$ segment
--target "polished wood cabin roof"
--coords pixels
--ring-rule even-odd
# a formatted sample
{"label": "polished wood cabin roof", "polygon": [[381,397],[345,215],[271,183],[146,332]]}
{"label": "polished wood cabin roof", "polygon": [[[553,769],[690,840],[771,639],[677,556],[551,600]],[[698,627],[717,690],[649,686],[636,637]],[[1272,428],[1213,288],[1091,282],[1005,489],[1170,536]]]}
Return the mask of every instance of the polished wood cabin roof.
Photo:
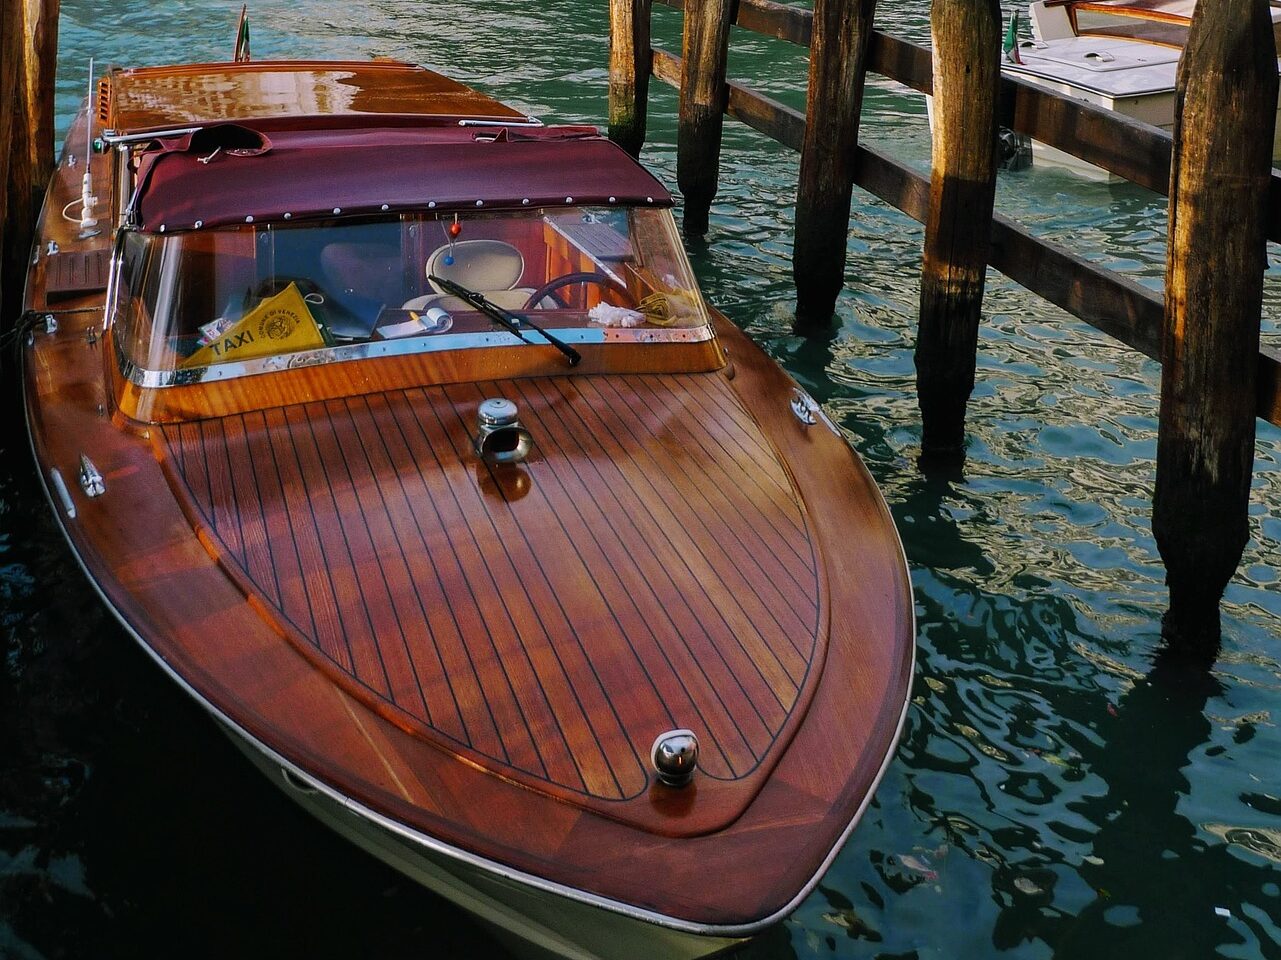
{"label": "polished wood cabin roof", "polygon": [[104,127],[122,133],[161,129],[199,122],[324,116],[333,119],[348,117],[453,117],[522,120],[526,115],[458,82],[421,67],[390,60],[347,62],[323,61],[263,61],[136,68],[111,71],[99,88],[98,118]]}
{"label": "polished wood cabin roof", "polygon": [[[825,645],[817,565],[806,514],[784,466],[723,378],[700,376],[567,376],[398,391],[169,426],[157,434],[178,493],[221,561],[286,634],[360,700],[398,724],[494,768],[572,799],[619,802],[638,798],[651,784],[647,747],[664,730],[688,726],[701,737],[704,774],[718,781],[761,780]],[[535,439],[535,452],[521,467],[489,468],[471,454],[477,405],[489,395],[514,399]],[[746,788],[717,817],[736,816],[753,792]],[[687,832],[721,825],[698,815],[681,826]]]}

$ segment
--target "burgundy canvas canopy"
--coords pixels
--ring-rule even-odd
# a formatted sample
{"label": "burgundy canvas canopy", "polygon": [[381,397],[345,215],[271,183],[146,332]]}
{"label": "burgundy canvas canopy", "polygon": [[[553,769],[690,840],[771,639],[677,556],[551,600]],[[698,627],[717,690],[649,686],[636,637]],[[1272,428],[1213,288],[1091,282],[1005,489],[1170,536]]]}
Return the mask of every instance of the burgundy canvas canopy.
{"label": "burgundy canvas canopy", "polygon": [[589,127],[512,128],[443,127],[272,131],[265,150],[210,149],[217,137],[205,136],[156,145],[143,156],[137,214],[140,229],[163,232],[250,223],[280,222],[427,209],[450,211],[566,205],[633,204],[671,206],[671,193],[624,151]]}

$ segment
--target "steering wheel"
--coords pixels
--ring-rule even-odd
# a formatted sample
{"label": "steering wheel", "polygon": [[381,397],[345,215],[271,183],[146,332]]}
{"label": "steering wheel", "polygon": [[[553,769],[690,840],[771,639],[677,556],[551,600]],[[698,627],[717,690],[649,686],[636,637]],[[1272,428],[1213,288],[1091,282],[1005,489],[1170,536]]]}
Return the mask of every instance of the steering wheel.
{"label": "steering wheel", "polygon": [[630,301],[631,297],[625,285],[604,273],[594,272],[575,272],[566,274],[551,280],[532,292],[521,309],[532,310],[549,295],[562,309],[570,306],[560,297],[555,295],[555,291],[573,285],[590,283],[621,293],[625,301]]}

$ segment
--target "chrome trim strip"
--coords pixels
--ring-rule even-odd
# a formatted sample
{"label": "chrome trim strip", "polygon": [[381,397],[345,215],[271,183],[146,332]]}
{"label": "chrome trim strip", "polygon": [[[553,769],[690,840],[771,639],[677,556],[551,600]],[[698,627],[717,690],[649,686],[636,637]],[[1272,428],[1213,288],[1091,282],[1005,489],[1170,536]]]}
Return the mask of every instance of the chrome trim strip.
{"label": "chrome trim strip", "polygon": [[[198,132],[204,129],[207,124],[199,124],[190,126],[152,130],[130,133],[117,133],[105,131],[98,136],[106,145],[128,144],[185,135]],[[457,120],[458,125],[464,127],[486,126],[505,127],[541,127],[546,126],[542,120],[527,115],[523,118],[493,118],[477,117],[461,118]],[[418,120],[447,120],[453,118],[446,114],[410,115]],[[250,118],[250,120],[272,120],[277,118]],[[393,120],[404,115],[388,114]],[[228,121],[216,121],[221,124]]]}
{"label": "chrome trim strip", "polygon": [[123,252],[127,234],[132,231],[127,227],[122,227],[116,231],[113,245],[112,254],[109,264],[108,283],[104,296],[103,334],[105,334],[114,324],[120,279],[122,270]]}
{"label": "chrome trim strip", "polygon": [[197,132],[204,129],[204,124],[185,127],[156,130],[134,133],[121,134],[106,132],[100,133],[100,140],[109,145],[137,142],[184,135]]}
{"label": "chrome trim strip", "polygon": [[502,127],[542,127],[546,125],[539,119],[531,117],[521,120],[475,119],[460,119],[457,124],[461,127],[495,126]]}
{"label": "chrome trim strip", "polygon": [[[668,916],[550,881],[452,846],[377,813],[313,777],[244,730],[214,706],[153,649],[113,605],[87,567],[56,509],[54,514],[74,559],[106,608],[160,669],[220,723],[262,754],[353,813],[423,847],[503,878],[637,920],[692,934],[729,938],[754,936],[791,914],[819,883],[865,813],[897,751],[911,700],[910,682],[890,747],[864,799],[811,880],[779,911],[754,923],[735,925],[702,924]],[[23,388],[24,413],[33,460],[39,464],[35,449],[25,384]],[[913,664],[916,656],[916,616],[908,578]],[[43,473],[38,471],[47,498],[52,501]],[[905,550],[895,527],[895,533],[906,566]]]}
{"label": "chrome trim strip", "polygon": [[[66,515],[70,519],[76,518],[77,514],[76,508],[60,471],[56,468],[51,468],[49,472],[52,482]],[[46,487],[46,495],[49,492]]]}
{"label": "chrome trim strip", "polygon": [[[445,333],[356,343],[189,369],[150,370],[140,367],[127,357],[119,338],[115,338],[117,358],[122,375],[133,384],[147,389],[215,382],[262,374],[349,361],[402,356],[484,347],[548,347],[540,338],[524,343],[508,331],[496,330],[484,333]],[[699,327],[644,330],[633,328],[582,328],[554,331],[565,342],[583,344],[620,343],[697,343],[714,339],[710,324]]]}

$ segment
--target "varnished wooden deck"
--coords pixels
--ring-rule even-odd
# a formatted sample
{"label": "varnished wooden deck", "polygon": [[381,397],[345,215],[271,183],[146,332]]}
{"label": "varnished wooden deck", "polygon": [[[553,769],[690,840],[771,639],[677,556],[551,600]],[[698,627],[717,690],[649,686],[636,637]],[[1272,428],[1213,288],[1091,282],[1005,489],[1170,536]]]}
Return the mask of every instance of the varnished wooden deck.
{"label": "varnished wooden deck", "polygon": [[[288,635],[365,702],[401,727],[483,760],[484,765],[603,802],[638,797],[649,784],[647,749],[658,732],[685,725],[701,736],[705,774],[720,781],[744,778],[760,768],[800,701],[822,636],[819,581],[805,514],[786,471],[722,376],[689,375],[546,378],[420,389],[287,407],[165,427],[162,442],[174,485],[213,552]],[[491,470],[478,464],[471,447],[477,404],[489,395],[514,399],[538,446],[524,467]]]}

